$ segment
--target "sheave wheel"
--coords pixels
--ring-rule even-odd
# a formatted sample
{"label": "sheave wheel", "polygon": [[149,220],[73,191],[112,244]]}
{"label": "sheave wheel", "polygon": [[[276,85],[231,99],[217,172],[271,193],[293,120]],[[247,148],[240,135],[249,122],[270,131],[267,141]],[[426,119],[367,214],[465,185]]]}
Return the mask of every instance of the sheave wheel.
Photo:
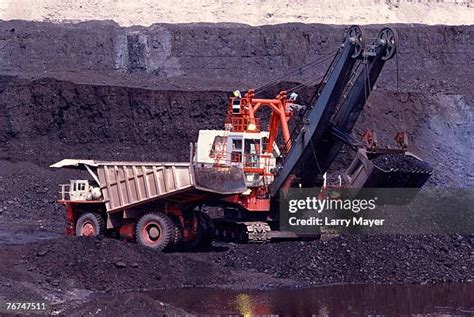
{"label": "sheave wheel", "polygon": [[141,245],[155,249],[160,251],[172,246],[175,238],[175,230],[173,220],[166,215],[160,212],[154,212],[152,213],[147,213],[141,217],[136,226],[136,234],[137,242]]}
{"label": "sheave wheel", "polygon": [[79,219],[77,220],[76,225],[76,236],[96,236],[101,235],[105,233],[105,222],[103,218],[100,214],[96,213],[86,213],[81,215]]}

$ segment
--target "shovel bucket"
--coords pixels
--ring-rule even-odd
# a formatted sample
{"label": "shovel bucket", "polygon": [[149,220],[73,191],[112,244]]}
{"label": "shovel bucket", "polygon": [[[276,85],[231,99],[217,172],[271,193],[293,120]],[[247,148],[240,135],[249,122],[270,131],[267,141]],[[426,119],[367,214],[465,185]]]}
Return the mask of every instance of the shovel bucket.
{"label": "shovel bucket", "polygon": [[[398,189],[419,189],[417,190],[403,191],[403,200],[398,197],[396,201],[390,202],[396,204],[404,204],[410,202],[433,173],[433,169],[430,165],[413,154],[408,152],[402,152],[395,150],[382,150],[370,152],[364,149],[359,149],[355,158],[346,172],[344,176],[345,181],[349,188],[366,188],[381,189],[385,188]],[[386,200],[385,203],[390,204]]]}

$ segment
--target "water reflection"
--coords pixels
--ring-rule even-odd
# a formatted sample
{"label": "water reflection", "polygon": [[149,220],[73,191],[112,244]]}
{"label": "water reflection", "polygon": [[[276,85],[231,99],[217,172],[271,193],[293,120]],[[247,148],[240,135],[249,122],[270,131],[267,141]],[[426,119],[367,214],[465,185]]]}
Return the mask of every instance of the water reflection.
{"label": "water reflection", "polygon": [[200,314],[237,314],[245,316],[274,314],[283,315],[307,315],[330,316],[353,315],[379,315],[390,316],[413,315],[459,315],[474,316],[474,283],[464,283],[462,284],[416,285],[341,285],[320,287],[308,289],[264,291],[238,291],[207,289],[183,289],[168,291],[158,291],[151,293],[154,298],[182,308],[190,312]]}

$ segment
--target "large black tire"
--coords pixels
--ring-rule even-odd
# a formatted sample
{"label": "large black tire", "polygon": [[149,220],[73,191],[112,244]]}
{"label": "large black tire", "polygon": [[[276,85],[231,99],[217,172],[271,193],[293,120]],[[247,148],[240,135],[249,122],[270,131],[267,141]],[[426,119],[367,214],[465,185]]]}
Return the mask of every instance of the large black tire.
{"label": "large black tire", "polygon": [[208,249],[212,247],[213,240],[215,239],[215,226],[213,221],[211,217],[206,214],[203,213],[201,216],[201,220],[205,228],[203,232],[201,244],[201,248],[206,249]]}
{"label": "large black tire", "polygon": [[172,219],[174,226],[174,235],[173,244],[176,246],[180,244],[182,242],[183,238],[183,231],[182,226],[178,219],[174,218],[172,218]]}
{"label": "large black tire", "polygon": [[161,251],[170,248],[173,244],[175,237],[174,223],[168,216],[160,212],[154,212],[152,213],[148,213],[142,216],[136,225],[136,240],[140,245]]}
{"label": "large black tire", "polygon": [[81,215],[76,222],[76,236],[94,236],[103,235],[105,232],[105,222],[103,217],[98,213],[89,212]]}
{"label": "large black tire", "polygon": [[214,239],[215,231],[214,225],[212,219],[206,214],[201,214],[198,225],[198,231],[196,236],[193,240],[182,243],[182,249],[186,251],[202,251],[207,250],[212,247],[212,243]]}

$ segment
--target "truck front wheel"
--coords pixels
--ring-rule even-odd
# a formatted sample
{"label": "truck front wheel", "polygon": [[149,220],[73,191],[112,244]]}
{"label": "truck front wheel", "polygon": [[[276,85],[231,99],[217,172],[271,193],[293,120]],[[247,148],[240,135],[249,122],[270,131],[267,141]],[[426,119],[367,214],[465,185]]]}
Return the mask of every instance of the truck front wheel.
{"label": "truck front wheel", "polygon": [[160,212],[154,212],[152,213],[147,213],[141,217],[136,226],[136,235],[137,241],[140,245],[152,248],[158,250],[164,250],[173,244],[175,232],[173,220],[166,215]]}
{"label": "truck front wheel", "polygon": [[105,223],[103,218],[100,214],[96,213],[85,213],[80,216],[76,223],[76,236],[96,236],[104,234],[105,230]]}

